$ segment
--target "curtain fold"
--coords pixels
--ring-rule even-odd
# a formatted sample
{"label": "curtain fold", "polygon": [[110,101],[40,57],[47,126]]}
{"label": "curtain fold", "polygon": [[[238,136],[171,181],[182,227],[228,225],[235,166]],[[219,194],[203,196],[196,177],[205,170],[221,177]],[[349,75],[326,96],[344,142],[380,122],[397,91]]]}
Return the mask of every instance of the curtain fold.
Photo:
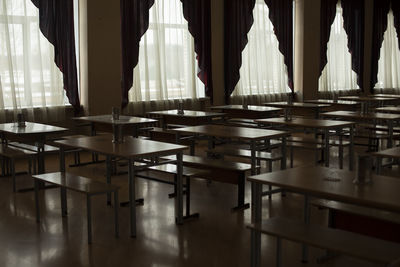
{"label": "curtain fold", "polygon": [[364,0],[341,0],[343,11],[344,28],[348,36],[348,49],[351,54],[352,58],[352,68],[357,74],[357,83],[362,91],[364,90],[363,78],[364,54],[364,37],[365,19]]}
{"label": "curtain fold", "polygon": [[121,105],[123,109],[129,103],[128,93],[133,83],[133,71],[138,62],[139,54],[139,47],[140,39],[147,30],[149,26],[149,9],[154,4],[154,0],[120,0],[121,24],[121,37],[122,59],[122,79],[121,83],[122,91],[122,101]]}
{"label": "curtain fold", "polygon": [[331,27],[334,21],[336,13],[336,7],[338,0],[322,0],[321,3],[321,8],[320,13],[321,11],[320,22],[321,27],[320,30],[320,77],[327,63],[327,52],[328,42],[330,38]]}
{"label": "curtain fold", "polygon": [[380,58],[381,54],[380,54],[385,31],[386,31],[388,23],[388,15],[390,8],[391,0],[374,0],[373,26],[372,47],[371,72],[371,80],[370,89],[373,93],[373,89],[378,80],[378,62]]}
{"label": "curtain fold", "polygon": [[55,59],[55,63],[63,74],[63,78],[64,88],[69,101],[77,113],[80,109],[80,105],[78,87],[77,69],[75,45],[74,24],[74,17],[73,0],[65,0],[61,1],[57,0],[32,0],[33,4],[39,9],[39,26],[42,33],[54,47]]}
{"label": "curtain fold", "polygon": [[285,65],[287,66],[288,78],[288,83],[289,87],[292,91],[294,90],[293,83],[293,0],[264,0],[269,9],[269,17],[271,21],[274,26],[274,32],[277,37],[279,44],[279,51],[283,54],[284,58]]}
{"label": "curtain fold", "polygon": [[225,59],[224,57],[225,75],[225,101],[229,103],[229,98],[240,78],[240,72],[239,72],[242,62],[242,58],[241,54],[248,42],[247,34],[249,31],[253,23],[253,9],[255,5],[255,0],[225,0],[224,5],[225,14],[224,19],[224,26],[225,30],[224,37],[224,41],[225,47],[224,51]]}
{"label": "curtain fold", "polygon": [[212,103],[213,91],[212,75],[211,54],[211,0],[181,0],[183,7],[183,13],[184,17],[188,22],[188,29],[194,39],[195,48],[195,52],[197,55],[198,67],[199,69],[197,74],[200,80],[204,83],[206,96],[210,97]]}

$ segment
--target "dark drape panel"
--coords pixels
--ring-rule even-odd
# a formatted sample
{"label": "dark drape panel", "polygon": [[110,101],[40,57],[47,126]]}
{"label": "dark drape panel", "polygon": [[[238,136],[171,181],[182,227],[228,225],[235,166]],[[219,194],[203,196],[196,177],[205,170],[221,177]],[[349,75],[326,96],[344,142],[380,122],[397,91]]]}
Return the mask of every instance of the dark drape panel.
{"label": "dark drape panel", "polygon": [[365,14],[364,7],[364,0],[341,0],[343,11],[344,28],[348,36],[348,48],[352,58],[352,68],[357,74],[357,83],[362,91],[364,89],[363,78],[364,52],[364,18]]}
{"label": "dark drape panel", "polygon": [[274,32],[277,37],[279,44],[279,48],[280,52],[284,55],[284,61],[287,67],[288,73],[288,84],[293,92],[293,0],[264,0],[269,9],[269,17],[271,21],[274,26]]}
{"label": "dark drape panel", "polygon": [[400,1],[396,0],[392,0],[391,3],[392,1],[391,5],[394,17],[394,25],[396,29],[397,36],[399,44],[399,49],[400,47]]}
{"label": "dark drape panel", "polygon": [[388,24],[387,18],[390,8],[390,4],[391,0],[375,0],[374,3],[373,27],[372,48],[371,71],[371,80],[370,89],[372,93],[374,87],[377,82],[378,67],[378,63],[380,56],[380,52],[383,40],[384,34],[387,28],[387,22]]}
{"label": "dark drape panel", "polygon": [[225,0],[224,5],[225,14],[224,19],[225,34],[224,35],[225,57],[224,61],[225,69],[225,98],[227,103],[231,94],[240,78],[239,70],[242,63],[242,52],[248,42],[247,34],[249,31],[254,21],[252,13],[255,5],[255,0]]}
{"label": "dark drape panel", "polygon": [[325,67],[327,63],[327,45],[330,37],[331,27],[334,21],[334,20],[336,13],[336,7],[338,0],[322,0],[321,3],[320,30],[320,48],[321,46],[320,53],[320,72],[319,74],[321,75],[323,70]]}
{"label": "dark drape panel", "polygon": [[80,105],[78,87],[76,57],[74,29],[74,19],[73,0],[32,0],[33,4],[39,9],[39,26],[42,33],[54,47],[55,55],[55,63],[63,74],[63,78],[64,88],[69,101],[74,108],[76,112],[79,111]]}
{"label": "dark drape panel", "polygon": [[197,75],[204,84],[206,96],[210,97],[212,102],[213,92],[211,58],[211,0],[182,0],[184,17],[188,22],[189,31],[194,38],[195,48],[195,52],[196,52],[199,70]]}
{"label": "dark drape panel", "polygon": [[121,37],[122,59],[122,79],[121,83],[122,89],[122,109],[128,104],[128,93],[133,84],[133,71],[138,62],[139,52],[139,47],[140,39],[147,30],[149,26],[149,9],[154,4],[154,0],[120,0],[121,24]]}

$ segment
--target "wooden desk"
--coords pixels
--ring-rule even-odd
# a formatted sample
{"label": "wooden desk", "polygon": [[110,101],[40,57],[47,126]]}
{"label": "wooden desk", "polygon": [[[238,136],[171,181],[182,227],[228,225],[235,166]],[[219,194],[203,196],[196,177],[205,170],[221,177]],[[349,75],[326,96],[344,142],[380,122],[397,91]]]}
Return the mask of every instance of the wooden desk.
{"label": "wooden desk", "polygon": [[145,118],[130,116],[126,116],[120,115],[118,120],[114,120],[111,115],[95,115],[97,116],[76,117],[72,118],[75,120],[89,122],[91,123],[91,134],[92,136],[96,135],[96,125],[105,125],[112,126],[113,132],[115,135],[117,131],[121,131],[123,127],[133,127],[132,136],[138,137],[138,128],[143,125],[157,122],[156,120]]}
{"label": "wooden desk", "polygon": [[350,138],[349,159],[349,169],[352,170],[353,166],[353,150],[354,152],[353,143],[353,129],[355,124],[354,122],[342,121],[325,120],[317,119],[295,118],[291,120],[284,120],[286,119],[281,117],[279,118],[273,118],[257,120],[254,121],[261,124],[270,125],[284,125],[290,127],[302,127],[314,129],[322,129],[324,132],[325,156],[325,165],[329,167],[329,136],[330,138],[329,130],[342,130],[345,128],[350,128]]}
{"label": "wooden desk", "polygon": [[283,108],[288,110],[297,109],[310,110],[314,112],[316,118],[320,117],[319,116],[320,110],[324,108],[330,107],[330,105],[328,104],[317,104],[313,103],[295,102],[291,103],[293,104],[289,104],[286,102],[270,102],[266,103],[263,103],[263,105],[273,107]]}
{"label": "wooden desk", "polygon": [[129,194],[130,220],[130,232],[132,237],[136,237],[136,227],[135,184],[135,169],[134,162],[145,158],[149,159],[152,165],[158,165],[156,158],[169,155],[175,155],[178,159],[170,162],[177,164],[177,196],[175,199],[175,208],[176,220],[179,225],[183,222],[183,210],[182,160],[183,151],[188,147],[185,146],[140,139],[131,137],[127,137],[124,142],[119,144],[113,143],[110,135],[105,136],[96,136],[54,141],[61,146],[60,153],[60,171],[65,173],[65,166],[64,147],[68,147],[79,148],[101,154],[106,155],[107,169],[107,182],[111,181],[111,157],[120,157],[128,159]]}
{"label": "wooden desk", "polygon": [[257,119],[269,117],[276,115],[282,111],[282,110],[283,109],[279,108],[260,106],[250,105],[246,108],[243,107],[243,105],[226,105],[222,106],[215,106],[209,107],[213,110],[220,110],[220,111],[225,113],[231,118]]}
{"label": "wooden desk", "polygon": [[393,141],[393,123],[400,120],[400,115],[395,114],[377,113],[364,113],[360,112],[342,111],[333,111],[335,112],[331,112],[323,113],[322,116],[324,117],[333,118],[337,118],[355,120],[364,120],[371,121],[371,120],[375,123],[378,121],[385,121],[387,122],[388,130],[388,143],[387,145],[389,148],[392,147]]}
{"label": "wooden desk", "polygon": [[[286,137],[288,136],[288,132],[284,131],[269,130],[252,128],[238,127],[227,126],[217,125],[204,125],[200,126],[197,126],[181,128],[173,129],[173,131],[178,135],[177,138],[179,141],[179,134],[188,134],[201,135],[211,137],[218,137],[227,138],[250,142],[251,158],[252,170],[252,174],[256,174],[256,160],[255,153],[257,149],[256,144],[258,141],[262,141],[267,140],[274,138],[282,138],[282,168],[286,168]],[[212,147],[212,139],[209,139],[209,149],[213,148]]]}
{"label": "wooden desk", "polygon": [[382,167],[382,159],[385,158],[400,159],[400,147],[394,147],[392,148],[391,148],[375,152],[374,152],[370,154],[374,156],[377,158],[377,164],[376,171],[378,175],[381,171]]}
{"label": "wooden desk", "polygon": [[386,97],[366,96],[342,96],[338,98],[341,100],[346,100],[360,102],[385,102],[392,101],[396,100],[396,98]]}
{"label": "wooden desk", "polygon": [[26,122],[26,127],[18,127],[16,123],[6,123],[0,124],[0,130],[1,138],[3,143],[7,143],[9,139],[15,139],[27,142],[31,141],[36,143],[36,145],[38,148],[38,173],[40,174],[45,172],[44,151],[44,146],[46,141],[46,137],[52,134],[61,133],[67,131],[68,129],[60,127],[38,123],[30,122]]}
{"label": "wooden desk", "polygon": [[380,107],[375,109],[375,111],[380,112],[387,113],[400,114],[400,107],[390,106],[392,107]]}
{"label": "wooden desk", "polygon": [[[373,175],[373,183],[366,185],[357,185],[352,182],[355,177],[355,172],[329,168],[305,166],[297,168],[289,169],[247,177],[252,184],[252,200],[254,194],[254,207],[252,210],[252,219],[254,223],[261,222],[262,214],[262,198],[261,193],[262,189],[262,185],[276,186],[291,191],[305,195],[304,214],[304,219],[305,223],[309,223],[309,217],[310,213],[309,206],[309,198],[310,196],[375,208],[395,212],[400,212],[400,180],[396,178]],[[261,234],[252,230],[251,237],[252,249],[251,253],[253,262],[260,263],[261,247]],[[307,258],[307,248],[303,246],[303,259]]]}
{"label": "wooden desk", "polygon": [[192,125],[200,125],[207,124],[211,123],[213,119],[218,118],[223,118],[226,114],[222,113],[187,110],[184,110],[184,114],[178,114],[178,111],[176,109],[174,110],[153,111],[146,113],[151,116],[156,115],[162,117],[162,125],[165,130],[168,124]]}
{"label": "wooden desk", "polygon": [[317,99],[313,100],[307,100],[303,101],[306,103],[323,104],[328,104],[332,106],[332,107],[353,110],[358,109],[356,108],[360,106],[360,103],[355,101],[341,100],[323,99]]}
{"label": "wooden desk", "polygon": [[400,95],[394,94],[373,94],[368,96],[372,97],[387,98],[393,98],[400,99]]}

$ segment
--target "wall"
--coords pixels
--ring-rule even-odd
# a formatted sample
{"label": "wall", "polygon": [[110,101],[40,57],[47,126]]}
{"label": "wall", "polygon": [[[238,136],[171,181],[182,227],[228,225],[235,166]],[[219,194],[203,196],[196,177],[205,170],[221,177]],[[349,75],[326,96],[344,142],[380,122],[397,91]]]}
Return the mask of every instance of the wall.
{"label": "wall", "polygon": [[99,0],[80,0],[80,8],[81,64],[81,80],[82,102],[86,114],[94,115],[99,114],[110,113],[113,106],[121,106],[121,91],[120,87],[121,73],[121,56],[120,33],[120,10],[119,1]]}

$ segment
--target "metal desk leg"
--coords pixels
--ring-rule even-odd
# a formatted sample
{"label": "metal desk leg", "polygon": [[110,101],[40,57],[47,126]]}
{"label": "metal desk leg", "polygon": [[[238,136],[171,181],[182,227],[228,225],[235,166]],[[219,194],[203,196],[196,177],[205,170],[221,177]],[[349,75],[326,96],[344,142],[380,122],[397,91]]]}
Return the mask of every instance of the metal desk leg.
{"label": "metal desk leg", "polygon": [[387,148],[391,148],[393,145],[393,121],[390,120],[386,123],[388,123],[388,131],[389,131],[388,133],[389,137],[387,143]]}
{"label": "metal desk leg", "polygon": [[176,154],[177,162],[176,161],[177,167],[177,185],[176,183],[177,191],[177,196],[175,199],[175,205],[176,223],[179,224],[183,224],[183,189],[182,174],[183,170],[182,162],[183,152],[180,152]]}
{"label": "metal desk leg", "polygon": [[[251,193],[252,199],[252,222],[255,223],[261,222],[262,214],[262,185],[252,182],[251,185],[252,195]],[[255,230],[251,230],[251,267],[259,267],[261,262],[261,233]]]}
{"label": "metal desk leg", "polygon": [[329,129],[325,129],[324,133],[325,137],[324,140],[325,138],[325,166],[328,167],[329,167],[329,157],[330,153],[329,149],[330,151],[329,136]]}
{"label": "metal desk leg", "polygon": [[130,233],[131,237],[136,237],[136,205],[135,201],[136,197],[135,186],[135,171],[134,162],[131,158],[128,161],[128,167],[129,187],[129,199],[130,219]]}
{"label": "metal desk leg", "polygon": [[349,170],[351,171],[353,170],[354,160],[354,125],[350,126],[350,134],[349,155]]}
{"label": "metal desk leg", "polygon": [[256,145],[254,140],[251,140],[250,146],[251,154],[251,175],[255,175],[257,174],[256,171]]}
{"label": "metal desk leg", "polygon": [[[111,156],[107,155],[106,158],[106,182],[107,184],[111,184],[111,175],[112,169]],[[107,205],[111,205],[111,193],[107,193]]]}
{"label": "metal desk leg", "polygon": [[[306,194],[304,197],[304,220],[305,224],[309,224],[310,218],[310,211],[309,202],[309,198]],[[308,246],[304,244],[303,243],[302,250],[302,261],[303,263],[307,263],[308,261]]]}
{"label": "metal desk leg", "polygon": [[281,165],[281,170],[287,169],[286,168],[286,147],[287,149],[286,142],[286,136],[284,136],[283,138],[282,136],[281,152],[282,156]]}
{"label": "metal desk leg", "polygon": [[379,175],[381,173],[382,165],[382,157],[378,156],[377,157],[377,161],[376,165],[377,163],[376,168],[376,173]]}

